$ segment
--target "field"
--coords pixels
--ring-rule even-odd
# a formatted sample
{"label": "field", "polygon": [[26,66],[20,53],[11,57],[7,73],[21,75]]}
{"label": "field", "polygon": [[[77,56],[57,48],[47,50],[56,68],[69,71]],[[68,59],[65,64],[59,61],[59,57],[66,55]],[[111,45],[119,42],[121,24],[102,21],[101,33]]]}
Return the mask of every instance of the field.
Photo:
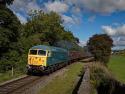
{"label": "field", "polygon": [[59,76],[52,80],[54,81],[51,82],[46,86],[40,90],[38,94],[72,94],[72,92],[74,88],[76,83],[75,83],[79,74],[80,74],[83,67],[83,64],[81,63],[75,63],[73,64],[69,66],[68,66],[67,70],[68,69],[63,75]]}
{"label": "field", "polygon": [[118,80],[125,83],[125,56],[121,56],[116,55],[112,56],[108,65],[109,69],[110,69],[117,79]]}

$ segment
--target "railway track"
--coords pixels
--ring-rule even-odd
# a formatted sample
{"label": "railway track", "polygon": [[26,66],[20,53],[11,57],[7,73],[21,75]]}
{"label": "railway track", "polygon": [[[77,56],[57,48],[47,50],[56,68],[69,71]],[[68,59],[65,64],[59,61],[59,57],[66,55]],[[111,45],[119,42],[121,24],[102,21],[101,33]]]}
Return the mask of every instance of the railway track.
{"label": "railway track", "polygon": [[11,94],[17,90],[31,83],[32,82],[33,82],[41,78],[42,77],[32,76],[27,76],[22,78],[21,78],[13,81],[0,86],[0,94]]}
{"label": "railway track", "polygon": [[62,70],[63,71],[64,71],[66,67],[63,68],[58,70],[55,71],[55,72],[48,74],[50,75],[36,76],[28,76],[15,80],[2,85],[0,85],[0,94],[35,94],[37,93],[33,93],[35,92],[39,89],[38,88],[44,87],[47,83],[49,83],[52,79],[58,75],[60,75]]}
{"label": "railway track", "polygon": [[[0,85],[0,94],[30,94],[34,94],[33,91],[34,93],[34,87],[33,86],[37,84],[39,84],[39,86],[35,87],[35,89],[38,89],[38,87],[41,87],[41,84],[44,85],[49,82],[50,79],[53,79],[51,78],[56,76],[57,73],[59,76],[60,72],[58,72],[64,69],[62,68],[61,70],[60,67],[58,71],[58,69],[54,72],[49,75],[37,76],[26,76],[22,78],[12,81],[2,85]],[[29,88],[33,87],[31,91]],[[26,91],[28,93],[22,93]],[[30,93],[29,93],[28,88],[30,91]]]}

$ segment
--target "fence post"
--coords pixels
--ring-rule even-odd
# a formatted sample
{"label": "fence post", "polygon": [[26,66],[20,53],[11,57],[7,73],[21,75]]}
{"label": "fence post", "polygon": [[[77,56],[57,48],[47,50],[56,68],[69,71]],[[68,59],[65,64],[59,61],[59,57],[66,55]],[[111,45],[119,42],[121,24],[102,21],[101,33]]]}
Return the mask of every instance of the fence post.
{"label": "fence post", "polygon": [[11,75],[13,78],[14,73],[14,69],[12,65]]}

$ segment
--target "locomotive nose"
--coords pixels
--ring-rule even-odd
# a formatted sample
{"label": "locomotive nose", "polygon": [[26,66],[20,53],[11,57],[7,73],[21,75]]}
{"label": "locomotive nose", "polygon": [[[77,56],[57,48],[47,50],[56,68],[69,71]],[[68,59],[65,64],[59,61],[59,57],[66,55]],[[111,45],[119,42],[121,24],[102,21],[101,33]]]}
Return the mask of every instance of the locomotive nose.
{"label": "locomotive nose", "polygon": [[43,57],[31,56],[29,56],[28,60],[28,64],[31,65],[41,65],[45,63],[45,58]]}

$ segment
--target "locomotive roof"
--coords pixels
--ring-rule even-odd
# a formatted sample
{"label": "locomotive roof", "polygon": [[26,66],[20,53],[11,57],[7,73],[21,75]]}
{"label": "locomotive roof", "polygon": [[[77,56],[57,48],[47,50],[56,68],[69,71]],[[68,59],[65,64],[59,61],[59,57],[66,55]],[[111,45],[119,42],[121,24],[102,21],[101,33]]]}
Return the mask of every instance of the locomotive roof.
{"label": "locomotive roof", "polygon": [[29,49],[32,50],[38,49],[47,50],[59,52],[62,51],[63,52],[67,52],[67,50],[62,48],[50,46],[42,45],[36,45],[38,46],[34,46]]}

